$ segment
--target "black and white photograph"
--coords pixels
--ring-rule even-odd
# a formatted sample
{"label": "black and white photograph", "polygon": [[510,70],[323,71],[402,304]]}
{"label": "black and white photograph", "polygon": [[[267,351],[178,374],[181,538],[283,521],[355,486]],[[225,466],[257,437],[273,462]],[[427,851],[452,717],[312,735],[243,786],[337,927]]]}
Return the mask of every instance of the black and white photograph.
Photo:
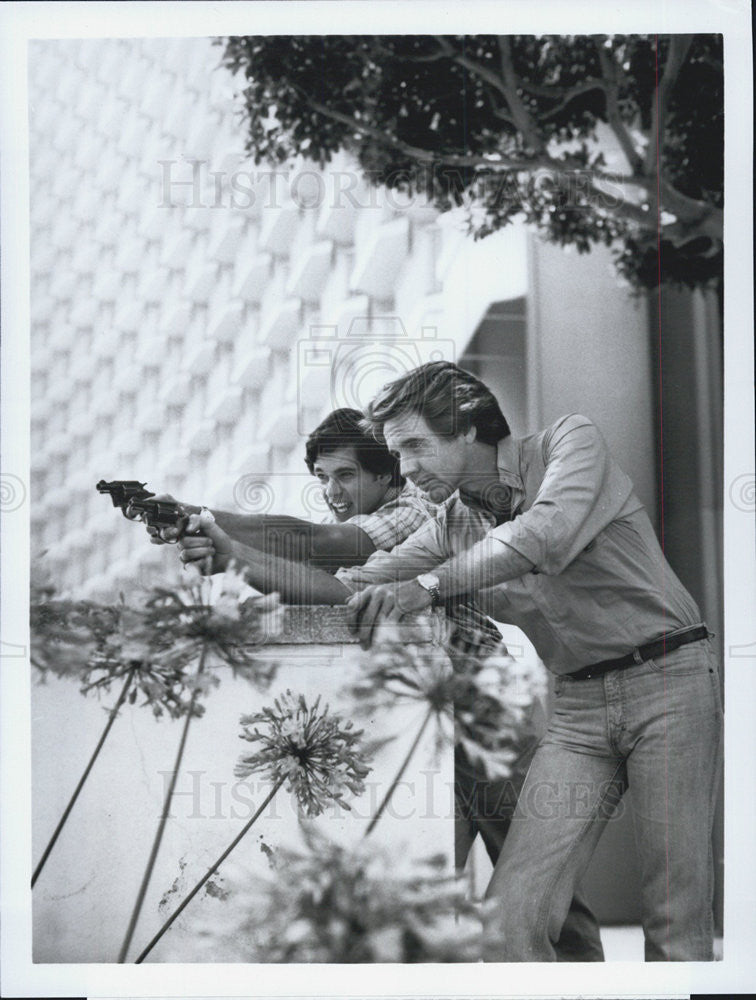
{"label": "black and white photograph", "polygon": [[467,16],[430,3],[8,4],[2,23],[2,342],[3,968],[15,995],[493,996],[736,993],[748,986],[756,897],[749,847],[753,843],[754,477],[751,92],[748,4],[669,3],[663,17],[641,2],[602,21],[588,5],[471,4]]}

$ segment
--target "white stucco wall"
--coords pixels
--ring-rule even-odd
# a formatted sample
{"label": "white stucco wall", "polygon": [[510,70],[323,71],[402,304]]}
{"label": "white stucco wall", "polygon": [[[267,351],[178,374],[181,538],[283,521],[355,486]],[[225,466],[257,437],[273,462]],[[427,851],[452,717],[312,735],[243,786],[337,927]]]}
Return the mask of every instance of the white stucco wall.
{"label": "white stucco wall", "polygon": [[[184,720],[154,720],[150,708],[124,706],[33,892],[33,956],[35,962],[116,962],[125,934],[158,823]],[[240,783],[232,774],[239,756],[254,746],[240,739],[239,716],[259,710],[288,688],[313,702],[318,695],[334,709],[350,704],[338,692],[358,673],[361,653],[356,645],[269,648],[280,669],[269,691],[260,694],[246,680],[232,678],[229,667],[218,667],[219,685],[204,699],[205,715],[192,721],[171,814],[127,960],[133,961],[170,913],[239,832],[269,791],[269,786],[253,778]],[[107,720],[105,709],[115,704],[117,690],[100,701],[80,694],[75,681],[51,679],[32,688],[33,786],[32,866],[37,863]],[[414,859],[443,854],[453,866],[453,764],[450,744],[437,753],[433,727],[428,728],[403,781],[371,836],[378,845]],[[351,802],[352,812],[334,806],[313,822],[328,837],[345,844],[358,842],[422,722],[424,705],[400,706],[380,718],[354,722],[370,738],[396,737],[379,751],[364,794]],[[241,885],[269,875],[266,849],[302,843],[293,798],[282,789],[220,870]],[[212,954],[201,952],[196,933],[197,920],[212,921],[217,908],[234,907],[234,898],[223,901],[202,891],[149,956],[148,961],[240,961],[244,952],[243,942],[232,941]],[[216,877],[213,881],[227,888],[230,881]]]}

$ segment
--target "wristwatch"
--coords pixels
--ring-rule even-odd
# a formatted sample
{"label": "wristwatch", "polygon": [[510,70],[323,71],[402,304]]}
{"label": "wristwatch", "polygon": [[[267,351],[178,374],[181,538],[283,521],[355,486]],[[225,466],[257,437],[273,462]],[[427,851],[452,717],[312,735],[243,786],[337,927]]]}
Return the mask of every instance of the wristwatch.
{"label": "wristwatch", "polygon": [[439,579],[435,574],[429,573],[419,575],[415,578],[415,582],[428,592],[432,597],[431,607],[436,608],[442,603],[440,592],[440,583]]}

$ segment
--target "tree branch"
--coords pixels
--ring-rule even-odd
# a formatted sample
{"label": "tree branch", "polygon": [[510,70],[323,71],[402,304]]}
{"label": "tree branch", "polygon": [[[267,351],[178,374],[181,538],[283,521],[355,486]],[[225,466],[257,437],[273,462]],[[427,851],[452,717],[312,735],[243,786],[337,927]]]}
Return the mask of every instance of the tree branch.
{"label": "tree branch", "polygon": [[490,88],[483,88],[483,95],[485,100],[489,103],[491,112],[499,120],[506,123],[516,130],[516,125],[512,117],[505,111],[500,103],[497,103],[496,95],[492,92]]}
{"label": "tree branch", "polygon": [[675,215],[682,226],[695,229],[701,233],[715,239],[723,241],[723,211],[718,207],[683,194],[676,189],[668,181],[661,181],[661,189],[662,207]]}
{"label": "tree branch", "polygon": [[670,45],[662,77],[654,94],[651,112],[650,140],[646,151],[645,172],[650,174],[657,170],[661,161],[661,152],[670,96],[692,43],[692,35],[673,35],[670,39]]}
{"label": "tree branch", "polygon": [[[656,214],[614,192],[608,192],[596,187],[596,183],[638,187],[648,192],[652,199],[656,192],[649,192],[649,178],[605,171],[570,163],[568,159],[557,160],[547,154],[534,158],[516,160],[500,158],[496,160],[479,155],[441,153],[418,147],[397,138],[389,133],[313,100],[308,94],[300,90],[300,94],[314,111],[384,145],[388,146],[424,164],[468,168],[493,174],[504,171],[531,173],[540,170],[562,177],[587,179],[589,183],[583,190],[590,193],[605,209],[607,197],[617,199],[617,204],[613,211],[645,230],[655,231]],[[712,228],[716,228],[716,210],[706,204],[684,197],[666,184],[667,204],[671,212],[686,210],[686,217],[703,223],[707,217],[706,229],[707,235],[712,235]],[[721,220],[719,231],[721,239]]]}
{"label": "tree branch", "polygon": [[[714,206],[688,198],[668,186],[668,190],[663,193],[663,208],[676,216],[676,221],[661,225],[661,237],[679,246],[696,237],[703,236],[721,244],[723,237],[723,212]],[[616,197],[590,183],[586,193],[590,195],[589,200],[594,207],[607,210],[613,216],[623,218],[649,233],[656,235],[659,231],[659,218],[654,206],[656,191],[650,192],[648,209],[625,199],[614,201],[610,208],[605,205],[607,197]],[[688,207],[688,212],[676,211],[674,207],[678,202]]]}
{"label": "tree branch", "polygon": [[445,58],[449,58],[451,54],[447,47],[441,46],[436,52],[425,55],[398,54],[393,50],[383,45],[377,37],[372,41],[376,51],[388,57],[401,61],[407,61],[415,63],[431,63]]}
{"label": "tree branch", "polygon": [[533,118],[521,98],[518,92],[519,81],[515,72],[512,58],[510,42],[508,36],[498,36],[497,40],[499,45],[502,75],[504,82],[504,94],[517,127],[530,147],[538,151],[543,151],[545,145],[543,137],[539,131]]}
{"label": "tree branch", "polygon": [[528,168],[521,161],[507,161],[503,159],[492,160],[482,156],[466,154],[445,154],[418,147],[399,139],[391,134],[313,100],[302,92],[311,108],[324,116],[347,126],[362,134],[370,137],[424,163],[438,163],[450,166],[469,167],[482,167],[517,170]]}
{"label": "tree branch", "polygon": [[393,136],[389,133],[326,106],[308,97],[307,102],[313,110],[352,129],[423,163],[472,168],[481,168],[492,172],[503,171],[532,172],[539,169],[549,171],[561,176],[569,175],[587,177],[608,183],[646,188],[648,179],[616,172],[609,172],[570,164],[569,161],[555,159],[547,154],[535,159],[516,160],[500,158],[495,160],[484,156],[472,154],[456,154],[436,152],[412,145]]}
{"label": "tree branch", "polygon": [[626,157],[631,170],[634,174],[645,172],[642,158],[637,151],[620,115],[618,103],[618,87],[616,69],[614,62],[609,56],[604,46],[605,36],[598,36],[595,41],[605,86],[607,120],[617,138]]}
{"label": "tree branch", "polygon": [[[447,56],[455,62],[485,82],[489,84],[491,88],[506,99],[506,89],[502,80],[496,72],[470,58],[456,49],[442,36],[435,36]],[[487,96],[491,99],[494,106],[493,113],[500,119],[517,128],[516,121],[497,106],[489,92]]]}
{"label": "tree branch", "polygon": [[657,224],[657,217],[650,207],[646,209],[634,202],[623,199],[614,200],[610,207],[605,204],[608,197],[615,198],[614,195],[602,190],[591,183],[585,193],[590,196],[588,200],[590,204],[605,211],[611,216],[623,218],[627,221],[632,222],[641,228],[650,232],[656,232]]}
{"label": "tree branch", "polygon": [[565,88],[554,85],[547,85],[539,84],[520,78],[519,83],[521,88],[534,96],[555,99],[571,100],[575,96],[593,89],[606,90],[606,82],[602,79],[589,77],[580,84],[570,88]]}
{"label": "tree branch", "polygon": [[[562,97],[558,104],[546,111],[541,113],[540,117],[545,120],[555,116],[571,103],[575,98],[584,94],[598,89],[606,92],[606,86],[604,82],[596,79],[590,79],[567,90],[560,90]],[[543,91],[539,96],[551,97],[557,96],[556,89],[551,93],[548,92],[548,88],[540,88],[539,86],[538,90]],[[521,80],[521,86],[525,89],[530,90],[530,86]]]}
{"label": "tree branch", "polygon": [[505,98],[507,95],[504,83],[497,73],[450,46],[449,47],[449,54],[452,59],[475,75],[486,82]]}
{"label": "tree branch", "polygon": [[695,256],[706,257],[712,257],[721,246],[721,239],[706,231],[706,226],[697,226],[692,228],[682,223],[676,222],[663,227],[662,235],[664,239],[671,242],[677,249],[694,240],[705,236],[709,241],[709,245],[706,251],[701,251]]}
{"label": "tree branch", "polygon": [[649,179],[642,176],[631,175],[608,171],[603,171],[595,167],[579,169],[575,168],[574,172],[578,172],[591,177],[598,181],[614,184],[625,185],[642,189],[648,191],[649,183]]}

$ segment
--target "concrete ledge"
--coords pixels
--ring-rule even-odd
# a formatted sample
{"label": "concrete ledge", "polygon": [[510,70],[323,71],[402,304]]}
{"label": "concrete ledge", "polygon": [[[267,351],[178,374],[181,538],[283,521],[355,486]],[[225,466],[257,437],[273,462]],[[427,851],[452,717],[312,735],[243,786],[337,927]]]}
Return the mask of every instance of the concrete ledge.
{"label": "concrete ledge", "polygon": [[312,645],[357,644],[358,640],[347,628],[346,619],[346,609],[342,606],[316,605],[301,605],[299,606],[286,606],[283,610],[283,625],[281,633],[267,638],[266,645]]}
{"label": "concrete ledge", "polygon": [[[356,645],[359,640],[347,629],[346,608],[341,605],[288,605],[283,607],[283,625],[280,633],[266,638],[265,645],[287,646],[296,645],[336,646],[345,644]],[[408,616],[399,623],[393,622],[386,625],[391,634],[381,637],[399,641],[419,645],[424,645],[434,641],[430,615],[423,613]]]}

